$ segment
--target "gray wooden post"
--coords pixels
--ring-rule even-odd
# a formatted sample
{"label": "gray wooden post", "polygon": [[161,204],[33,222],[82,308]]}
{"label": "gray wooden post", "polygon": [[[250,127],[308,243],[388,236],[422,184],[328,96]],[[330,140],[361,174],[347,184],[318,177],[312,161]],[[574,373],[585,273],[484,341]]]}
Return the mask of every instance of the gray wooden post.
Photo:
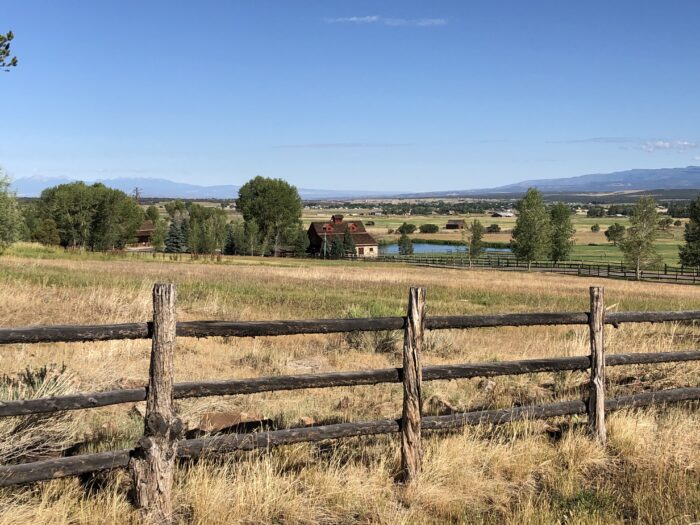
{"label": "gray wooden post", "polygon": [[588,413],[590,430],[600,443],[605,444],[607,435],[605,421],[605,365],[604,332],[605,307],[604,302],[604,287],[590,287],[590,311],[589,318],[591,371],[589,387]]}
{"label": "gray wooden post", "polygon": [[174,284],[159,284],[154,285],[153,294],[153,326],[152,347],[147,394],[144,434],[129,465],[132,474],[135,502],[147,523],[169,523],[172,519],[172,508],[171,495],[176,453],[176,441],[181,433],[181,424],[175,417],[173,411],[173,363],[176,344],[176,293]]}
{"label": "gray wooden post", "polygon": [[421,415],[422,405],[421,394],[422,372],[420,360],[420,354],[422,349],[425,321],[425,298],[426,292],[424,288],[410,288],[403,349],[403,405],[401,431],[401,477],[406,484],[414,480],[420,475],[422,462],[421,423]]}

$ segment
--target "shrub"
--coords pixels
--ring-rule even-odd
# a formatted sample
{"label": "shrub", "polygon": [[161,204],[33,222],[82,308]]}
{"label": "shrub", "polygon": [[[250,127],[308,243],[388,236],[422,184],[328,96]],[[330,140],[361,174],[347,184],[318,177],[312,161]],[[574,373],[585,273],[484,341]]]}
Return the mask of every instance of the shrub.
{"label": "shrub", "polygon": [[490,225],[486,228],[486,232],[489,233],[498,233],[501,231],[501,227],[497,224],[496,225],[495,223]]}
{"label": "shrub", "polygon": [[[345,333],[345,340],[349,347],[361,351],[368,351],[378,353],[393,353],[398,351],[397,345],[402,339],[402,331],[389,331],[367,332],[356,331]],[[385,308],[375,305],[365,308],[353,305],[346,312],[346,317],[353,318],[383,317],[395,315],[395,313],[387,311]]]}
{"label": "shrub", "polygon": [[[71,411],[45,414],[35,414],[27,416],[0,418],[0,464],[7,464],[40,460],[57,455],[73,441],[77,431],[77,421]],[[65,367],[44,366],[36,370],[28,368],[16,377],[3,376],[0,380],[0,402],[24,399],[33,399],[71,394],[75,392],[73,377],[66,371]]]}
{"label": "shrub", "polygon": [[594,233],[596,233],[600,231],[600,227],[598,223],[596,223],[591,226],[591,231]]}
{"label": "shrub", "polygon": [[411,234],[415,232],[417,228],[415,224],[408,223],[404,222],[398,229],[397,231],[402,234]]}
{"label": "shrub", "polygon": [[435,224],[424,224],[419,227],[419,231],[422,233],[427,233],[425,234],[433,233],[437,233],[439,230],[439,226]]}

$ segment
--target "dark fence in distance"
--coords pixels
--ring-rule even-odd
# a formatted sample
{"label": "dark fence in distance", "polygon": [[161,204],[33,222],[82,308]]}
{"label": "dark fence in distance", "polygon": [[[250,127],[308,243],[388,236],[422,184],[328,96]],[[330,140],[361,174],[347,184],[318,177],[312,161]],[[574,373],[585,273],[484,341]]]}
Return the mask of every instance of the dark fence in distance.
{"label": "dark fence in distance", "polygon": [[[529,264],[510,255],[491,255],[474,259],[470,262],[469,258],[465,255],[428,256],[424,255],[381,255],[375,258],[364,258],[360,260],[367,262],[388,262],[451,268],[488,268],[501,270],[520,271],[531,270],[541,272],[561,273],[580,276],[636,280],[637,276],[635,269],[626,266],[622,263],[601,263],[566,261],[555,262],[551,261],[535,261]],[[665,264],[661,268],[641,270],[641,280],[648,281],[684,284],[695,284],[700,283],[700,268],[671,266]]]}
{"label": "dark fence in distance", "polygon": [[[174,285],[157,285],[154,289],[154,318],[152,322],[89,326],[50,326],[0,329],[0,344],[92,341],[152,338],[150,385],[139,388],[28,400],[17,400],[0,403],[0,417],[15,417],[91,408],[147,400],[145,435],[135,449],[81,455],[0,467],[0,486],[22,484],[128,466],[144,494],[136,493],[136,503],[153,523],[170,520],[170,490],[161,490],[163,478],[171,481],[175,457],[194,458],[202,455],[356,436],[401,433],[402,475],[407,483],[421,474],[421,432],[447,429],[482,423],[500,424],[529,418],[536,419],[588,413],[592,433],[598,440],[605,441],[605,412],[624,408],[700,399],[700,388],[680,388],[605,400],[604,366],[699,361],[700,351],[626,354],[604,356],[603,326],[631,322],[693,321],[700,318],[700,311],[670,312],[622,312],[605,314],[601,288],[591,288],[591,312],[533,313],[432,317],[424,316],[424,290],[411,288],[407,315],[403,317],[274,321],[214,321],[174,322],[174,300],[164,303],[162,297],[174,297]],[[173,384],[172,361],[175,337],[253,337],[385,330],[404,330],[404,368],[395,368]],[[148,396],[150,391],[158,391],[160,400],[342,386],[372,385],[381,383],[402,383],[404,388],[404,407],[401,419],[337,424],[183,440],[169,407]],[[420,355],[425,330],[457,329],[544,325],[588,325],[592,355],[585,356],[431,366],[421,366]],[[590,369],[589,399],[547,404],[428,417],[421,417],[421,382],[426,381]]]}

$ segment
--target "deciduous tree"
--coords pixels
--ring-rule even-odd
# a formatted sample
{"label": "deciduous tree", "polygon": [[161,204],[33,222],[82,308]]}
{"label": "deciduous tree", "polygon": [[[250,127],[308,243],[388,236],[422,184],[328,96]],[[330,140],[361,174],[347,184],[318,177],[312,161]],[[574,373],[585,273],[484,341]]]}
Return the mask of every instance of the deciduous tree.
{"label": "deciduous tree", "polygon": [[551,238],[551,246],[550,257],[552,261],[556,262],[568,259],[574,244],[574,239],[575,229],[571,220],[571,208],[565,204],[560,202],[554,205],[550,210]]}
{"label": "deciduous tree", "polygon": [[685,244],[680,247],[679,252],[680,260],[683,265],[695,267],[700,267],[700,197],[697,198],[691,202],[689,209],[689,221],[685,226],[684,236]]}
{"label": "deciduous tree", "polygon": [[281,179],[266,178],[258,176],[242,186],[239,191],[238,208],[246,222],[255,221],[265,245],[272,244],[274,254],[278,254],[284,239],[283,234],[300,221],[302,210],[302,202],[296,188]]}
{"label": "deciduous tree", "polygon": [[10,184],[9,177],[0,170],[0,255],[13,243],[18,240],[22,221],[22,217],[14,194],[10,189]]}
{"label": "deciduous tree", "polygon": [[517,206],[519,213],[512,234],[511,247],[517,258],[527,262],[529,270],[533,261],[548,257],[550,250],[550,218],[541,194],[536,188],[530,188]]}
{"label": "deciduous tree", "polygon": [[620,243],[620,247],[624,255],[625,261],[634,266],[637,279],[641,279],[641,273],[642,269],[658,263],[660,258],[655,249],[654,244],[657,232],[657,218],[656,203],[651,196],[643,196],[633,208],[630,217],[630,226],[626,230],[625,237]]}

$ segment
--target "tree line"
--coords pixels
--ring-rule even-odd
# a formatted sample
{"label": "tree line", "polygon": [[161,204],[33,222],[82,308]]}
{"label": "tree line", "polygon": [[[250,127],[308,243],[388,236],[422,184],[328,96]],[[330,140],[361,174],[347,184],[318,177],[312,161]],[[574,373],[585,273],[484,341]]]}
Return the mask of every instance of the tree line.
{"label": "tree line", "polygon": [[119,190],[111,189],[100,183],[89,185],[82,182],[63,184],[44,190],[38,200],[20,206],[10,188],[9,177],[0,171],[0,253],[16,240],[21,240],[68,248],[95,251],[119,250],[136,241],[135,235],[146,219],[154,224],[150,242],[157,251],[176,253],[212,254],[216,252],[228,254],[251,255],[278,255],[285,249],[299,255],[305,254],[308,247],[308,238],[301,224],[302,202],[295,187],[280,179],[256,177],[241,187],[237,204],[243,220],[230,221],[222,207],[213,207],[177,200],[164,204],[165,213],[162,217],[158,207],[151,205],[145,211],[134,198]]}

